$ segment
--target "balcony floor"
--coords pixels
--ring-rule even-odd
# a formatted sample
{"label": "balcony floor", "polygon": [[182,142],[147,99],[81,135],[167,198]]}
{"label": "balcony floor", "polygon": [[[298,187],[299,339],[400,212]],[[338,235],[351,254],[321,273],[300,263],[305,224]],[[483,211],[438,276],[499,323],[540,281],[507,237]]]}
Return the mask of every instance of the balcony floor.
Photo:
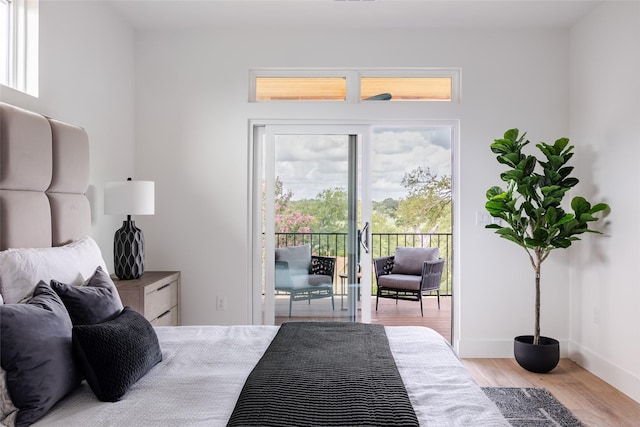
{"label": "balcony floor", "polygon": [[[415,301],[398,301],[397,306],[395,300],[387,299],[380,299],[378,311],[375,310],[375,296],[372,296],[372,323],[388,326],[425,326],[435,330],[451,342],[451,297],[440,297],[442,308],[438,309],[436,296],[425,296],[423,299],[424,317],[420,317],[420,304]],[[346,306],[346,297],[342,302],[340,295],[335,295],[335,310],[331,311],[331,299],[327,298],[312,300],[310,304],[305,301],[297,301],[293,303],[292,316],[288,318],[288,311],[289,303],[288,296],[282,295],[277,295],[275,309],[275,325],[290,321],[347,321],[347,311],[341,308]]]}

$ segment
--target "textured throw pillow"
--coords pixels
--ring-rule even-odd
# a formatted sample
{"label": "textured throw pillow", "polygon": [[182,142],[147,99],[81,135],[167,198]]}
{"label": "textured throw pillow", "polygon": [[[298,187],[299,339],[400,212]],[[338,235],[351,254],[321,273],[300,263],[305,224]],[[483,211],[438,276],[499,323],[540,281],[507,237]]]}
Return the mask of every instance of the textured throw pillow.
{"label": "textured throw pillow", "polygon": [[80,366],[90,387],[99,400],[111,402],[119,400],[135,382],[141,378],[154,366],[162,360],[162,356],[157,337],[152,325],[141,315],[130,308],[126,306],[121,314],[114,319],[103,323],[92,325],[79,325],[73,327],[73,346]]}
{"label": "textured throw pillow", "polygon": [[52,406],[81,383],[81,375],[73,360],[72,341],[72,324],[64,305],[55,292],[45,282],[39,282],[34,291],[33,297],[24,304],[0,304],[0,358],[2,369],[6,370],[6,384],[13,404],[18,410],[15,420],[16,426],[27,426],[42,417]]}
{"label": "textured throw pillow", "polygon": [[394,263],[391,274],[422,275],[423,266],[424,262],[438,259],[439,255],[439,249],[436,247],[433,248],[429,247],[424,248],[420,247],[416,248],[412,247],[397,247],[395,252]]}
{"label": "textured throw pillow", "polygon": [[59,295],[65,306],[74,325],[89,325],[103,322],[112,319],[122,311],[123,307],[119,294],[115,285],[107,273],[99,266],[94,273],[83,286],[76,286],[67,284],[54,280],[51,281],[51,286],[55,292]]}

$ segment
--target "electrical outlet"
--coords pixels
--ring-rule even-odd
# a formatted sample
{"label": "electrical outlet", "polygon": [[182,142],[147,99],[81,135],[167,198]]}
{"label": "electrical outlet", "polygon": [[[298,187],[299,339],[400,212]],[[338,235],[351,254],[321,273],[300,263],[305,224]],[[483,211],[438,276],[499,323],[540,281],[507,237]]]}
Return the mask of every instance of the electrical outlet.
{"label": "electrical outlet", "polygon": [[490,218],[488,213],[481,211],[476,211],[476,226],[484,226],[488,224],[489,224]]}
{"label": "electrical outlet", "polygon": [[496,224],[500,226],[502,226],[502,221],[500,218],[492,217],[488,212],[484,211],[476,211],[476,226],[481,226],[483,227],[490,224]]}
{"label": "electrical outlet", "polygon": [[226,297],[218,296],[216,299],[216,309],[220,311],[223,311],[227,309],[227,301]]}

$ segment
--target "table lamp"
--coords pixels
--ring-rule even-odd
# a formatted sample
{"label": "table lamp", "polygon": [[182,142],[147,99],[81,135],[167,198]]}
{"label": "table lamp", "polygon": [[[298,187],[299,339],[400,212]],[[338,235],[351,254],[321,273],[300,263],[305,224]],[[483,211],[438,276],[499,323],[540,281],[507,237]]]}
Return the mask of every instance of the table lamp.
{"label": "table lamp", "polygon": [[131,215],[154,215],[154,181],[133,181],[129,177],[127,181],[115,182],[106,182],[104,190],[104,208],[105,214],[122,215],[127,215],[127,220],[123,222],[123,226],[114,233],[114,267],[116,276],[122,280],[138,279],[144,274],[144,236],[142,230],[135,226],[135,222],[131,220]]}

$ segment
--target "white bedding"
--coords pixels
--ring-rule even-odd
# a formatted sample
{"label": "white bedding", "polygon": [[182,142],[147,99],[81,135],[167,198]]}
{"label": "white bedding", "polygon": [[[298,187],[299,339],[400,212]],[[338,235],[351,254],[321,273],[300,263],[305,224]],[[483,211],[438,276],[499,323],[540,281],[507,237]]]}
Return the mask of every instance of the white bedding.
{"label": "white bedding", "polygon": [[[39,427],[134,426],[225,426],[247,377],[279,329],[274,326],[215,326],[193,327],[156,327],[164,360],[132,387],[118,403],[99,402],[85,382],[56,406],[34,426]],[[488,400],[441,336],[432,330],[422,327],[386,327],[390,345],[400,372],[421,425],[436,426],[509,426],[492,402]]]}

